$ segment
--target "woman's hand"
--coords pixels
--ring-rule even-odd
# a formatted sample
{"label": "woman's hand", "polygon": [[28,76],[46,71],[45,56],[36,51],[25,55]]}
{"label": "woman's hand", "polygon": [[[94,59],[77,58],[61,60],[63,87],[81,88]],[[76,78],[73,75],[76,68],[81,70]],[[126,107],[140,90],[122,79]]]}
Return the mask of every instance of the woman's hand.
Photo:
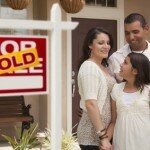
{"label": "woman's hand", "polygon": [[100,143],[99,148],[100,146],[100,150],[112,150],[112,146],[109,141],[108,138],[105,138],[101,140]]}

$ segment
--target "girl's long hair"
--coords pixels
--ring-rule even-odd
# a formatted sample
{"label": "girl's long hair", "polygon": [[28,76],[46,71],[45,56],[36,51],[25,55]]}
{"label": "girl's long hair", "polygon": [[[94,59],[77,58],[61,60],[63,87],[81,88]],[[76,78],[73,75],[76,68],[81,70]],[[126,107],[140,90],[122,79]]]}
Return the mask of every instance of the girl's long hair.
{"label": "girl's long hair", "polygon": [[139,53],[135,53],[133,52],[129,54],[128,55],[129,59],[130,57],[130,61],[131,63],[133,68],[137,70],[137,74],[135,80],[135,86],[140,89],[141,93],[142,91],[143,90],[145,85],[150,85],[150,62],[148,58],[144,55]]}

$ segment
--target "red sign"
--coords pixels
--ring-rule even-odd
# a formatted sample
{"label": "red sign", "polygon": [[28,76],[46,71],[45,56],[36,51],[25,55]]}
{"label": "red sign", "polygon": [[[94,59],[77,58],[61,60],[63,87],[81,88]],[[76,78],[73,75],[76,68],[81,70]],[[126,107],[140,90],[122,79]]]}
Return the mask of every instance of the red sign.
{"label": "red sign", "polygon": [[14,95],[41,94],[46,94],[48,89],[47,88],[47,71],[48,73],[47,63],[48,53],[47,55],[48,45],[47,47],[48,40],[47,42],[48,38],[47,36],[35,36],[37,37],[31,36],[0,36],[0,95]]}

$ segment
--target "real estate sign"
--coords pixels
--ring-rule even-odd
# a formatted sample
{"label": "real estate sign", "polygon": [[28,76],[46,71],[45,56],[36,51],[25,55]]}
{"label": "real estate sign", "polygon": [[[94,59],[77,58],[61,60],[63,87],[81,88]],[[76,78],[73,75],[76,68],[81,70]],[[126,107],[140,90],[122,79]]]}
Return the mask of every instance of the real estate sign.
{"label": "real estate sign", "polygon": [[48,90],[47,84],[48,76],[47,78],[48,69],[47,65],[48,57],[48,37],[46,36],[0,36],[0,95],[4,96],[5,95],[17,95],[46,94]]}

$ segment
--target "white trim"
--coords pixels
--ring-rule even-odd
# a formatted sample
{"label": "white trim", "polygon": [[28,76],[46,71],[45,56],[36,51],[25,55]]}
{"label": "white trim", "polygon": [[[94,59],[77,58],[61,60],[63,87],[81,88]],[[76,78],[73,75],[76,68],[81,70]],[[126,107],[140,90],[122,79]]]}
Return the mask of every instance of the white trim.
{"label": "white trim", "polygon": [[68,130],[70,134],[72,131],[72,50],[71,46],[72,40],[71,31],[67,31],[67,42],[68,40],[67,44],[68,42],[67,47],[67,132]]}
{"label": "white trim", "polygon": [[[29,35],[25,34],[27,35],[0,35],[0,37],[8,37],[8,36],[12,38],[14,37],[15,38],[21,38],[19,37],[24,38],[46,38],[44,39],[49,40],[48,36],[46,35]],[[1,18],[0,20],[1,22]],[[48,46],[48,45],[47,44],[47,46]]]}
{"label": "white trim", "polygon": [[[112,7],[113,8],[109,7],[93,6],[85,6],[79,13],[73,14],[67,14],[67,21],[71,21],[71,19],[72,17],[77,18],[85,18],[98,19],[102,19],[113,20],[111,19],[117,20],[117,28],[118,26],[117,33],[117,47],[119,48],[123,46],[124,44],[124,21],[123,23],[124,17],[124,0],[118,0],[117,2],[117,6],[116,8]],[[72,45],[72,39],[71,32],[68,31],[67,34],[67,42],[68,40],[67,49],[67,130],[70,131],[72,130],[72,102],[71,87],[72,75],[71,77],[72,67],[72,53],[71,49]]]}

